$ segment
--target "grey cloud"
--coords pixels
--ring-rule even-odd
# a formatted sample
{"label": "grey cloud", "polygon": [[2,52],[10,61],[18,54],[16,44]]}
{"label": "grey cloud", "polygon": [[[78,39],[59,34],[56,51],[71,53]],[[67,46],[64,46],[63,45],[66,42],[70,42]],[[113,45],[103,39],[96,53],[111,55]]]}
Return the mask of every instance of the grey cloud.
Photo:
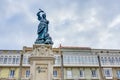
{"label": "grey cloud", "polygon": [[[120,13],[119,9],[120,7],[119,3],[120,1],[118,0],[105,0],[107,1],[101,0],[71,0],[73,1],[67,0],[52,0],[54,1],[48,0],[35,0],[37,1],[32,0],[28,1],[22,0],[18,1],[12,0],[5,0],[1,2],[0,7],[1,10],[0,15],[0,35],[2,39],[0,40],[0,44],[1,44],[0,48],[9,49],[22,49],[23,46],[31,46],[34,42],[37,36],[36,31],[37,31],[37,27],[39,23],[37,20],[36,12],[38,11],[38,8],[42,8],[47,14],[47,18],[50,22],[49,28],[49,32],[54,42],[54,46],[56,47],[61,43],[62,45],[81,46],[86,46],[98,48],[119,48],[119,39],[114,39],[117,33],[117,37],[120,37],[118,28],[109,28],[108,25],[113,20],[116,15]],[[114,44],[116,44],[111,47],[110,46],[112,45],[110,39]],[[111,34],[112,36],[107,37],[108,34]],[[101,38],[105,38],[107,39],[103,39],[104,41],[101,40]],[[105,33],[104,35],[102,34]]]}

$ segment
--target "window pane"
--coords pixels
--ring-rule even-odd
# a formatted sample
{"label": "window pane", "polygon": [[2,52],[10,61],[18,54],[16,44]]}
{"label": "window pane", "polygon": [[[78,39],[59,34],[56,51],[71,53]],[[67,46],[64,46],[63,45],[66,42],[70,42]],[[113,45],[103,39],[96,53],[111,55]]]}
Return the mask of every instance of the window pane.
{"label": "window pane", "polygon": [[8,64],[11,64],[12,60],[12,57],[9,57],[8,60]]}
{"label": "window pane", "polygon": [[97,77],[97,71],[95,70],[91,70],[92,77]]}
{"label": "window pane", "polygon": [[1,56],[0,59],[0,64],[4,63],[3,62],[3,56]]}
{"label": "window pane", "polygon": [[104,76],[107,77],[112,77],[112,69],[110,68],[104,68]]}
{"label": "window pane", "polygon": [[67,71],[67,78],[72,78],[72,71]]}
{"label": "window pane", "polygon": [[120,79],[120,70],[118,70],[117,73],[117,78]]}
{"label": "window pane", "polygon": [[23,64],[26,64],[27,58],[25,56],[23,59]]}
{"label": "window pane", "polygon": [[101,64],[105,65],[103,64],[105,64],[104,59],[105,58],[101,57]]}
{"label": "window pane", "polygon": [[30,75],[30,70],[26,70],[26,77],[29,77]]}
{"label": "window pane", "polygon": [[10,76],[9,74],[10,78],[14,78],[15,70],[10,70]]}
{"label": "window pane", "polygon": [[67,61],[69,65],[70,63],[70,56],[66,57],[68,58]]}
{"label": "window pane", "polygon": [[12,64],[15,64],[15,60],[16,61],[14,56],[13,59]]}
{"label": "window pane", "polygon": [[116,64],[119,64],[119,60],[118,57],[115,57],[116,61]]}
{"label": "window pane", "polygon": [[55,71],[57,70],[53,71],[53,76],[56,77],[57,77],[57,71]]}
{"label": "window pane", "polygon": [[16,59],[16,64],[19,64],[20,62],[20,57],[18,55]]}
{"label": "window pane", "polygon": [[63,61],[65,65],[66,63],[66,56],[63,56]]}
{"label": "window pane", "polygon": [[84,77],[84,71],[82,70],[80,70],[80,77]]}
{"label": "window pane", "polygon": [[4,61],[4,62],[2,63],[7,64],[7,56],[6,58],[5,56]]}
{"label": "window pane", "polygon": [[59,56],[55,56],[55,64],[61,64],[61,57]]}

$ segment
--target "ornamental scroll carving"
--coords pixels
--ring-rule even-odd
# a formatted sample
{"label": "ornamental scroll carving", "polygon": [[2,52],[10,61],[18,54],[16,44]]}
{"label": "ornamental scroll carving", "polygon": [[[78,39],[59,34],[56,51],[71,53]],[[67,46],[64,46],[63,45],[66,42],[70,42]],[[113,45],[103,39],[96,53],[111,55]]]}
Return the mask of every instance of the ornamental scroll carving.
{"label": "ornamental scroll carving", "polygon": [[44,46],[40,46],[40,47],[35,48],[32,53],[31,56],[47,56],[45,57],[49,56],[53,56],[52,49],[49,47]]}

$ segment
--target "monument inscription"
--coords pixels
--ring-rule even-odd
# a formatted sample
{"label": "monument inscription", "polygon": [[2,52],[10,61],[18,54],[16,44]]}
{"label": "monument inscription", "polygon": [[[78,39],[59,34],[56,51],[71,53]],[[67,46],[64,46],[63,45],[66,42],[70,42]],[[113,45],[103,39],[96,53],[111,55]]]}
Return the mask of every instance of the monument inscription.
{"label": "monument inscription", "polygon": [[43,67],[39,66],[38,68],[37,66],[38,73],[45,72],[46,72],[47,67]]}
{"label": "monument inscription", "polygon": [[42,79],[40,80],[48,80],[48,76],[47,78],[48,74],[48,67],[47,69],[48,66],[44,64],[37,64],[36,67],[36,80]]}

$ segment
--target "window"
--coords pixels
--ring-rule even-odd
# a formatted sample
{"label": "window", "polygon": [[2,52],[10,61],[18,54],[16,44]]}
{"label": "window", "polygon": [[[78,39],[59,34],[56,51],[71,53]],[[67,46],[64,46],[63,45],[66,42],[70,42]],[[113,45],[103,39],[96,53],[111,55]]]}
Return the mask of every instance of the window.
{"label": "window", "polygon": [[82,56],[82,61],[84,65],[86,63],[86,59],[85,56]]}
{"label": "window", "polygon": [[76,63],[79,64],[79,56],[76,56]]}
{"label": "window", "polygon": [[81,70],[79,71],[80,77],[84,77],[84,72],[85,71]]}
{"label": "window", "polygon": [[95,61],[93,56],[91,62],[92,60],[92,64],[96,63],[95,62]]}
{"label": "window", "polygon": [[89,63],[89,58],[86,56],[85,55],[86,62],[84,63],[88,65]]}
{"label": "window", "polygon": [[26,64],[27,59],[25,55],[23,58],[23,64]]}
{"label": "window", "polygon": [[104,59],[105,58],[101,57],[101,64],[105,65],[103,64],[105,64]]}
{"label": "window", "polygon": [[88,57],[89,62],[90,66],[92,63],[91,56]]}
{"label": "window", "polygon": [[[72,56],[70,60],[72,60],[72,64],[75,64],[76,62],[75,56],[70,55]],[[71,61],[70,62],[71,64]]]}
{"label": "window", "polygon": [[8,64],[11,64],[12,60],[12,57],[10,55],[8,59]]}
{"label": "window", "polygon": [[61,59],[60,58],[62,57],[58,56],[55,56],[55,64],[60,64],[61,60],[60,62]]}
{"label": "window", "polygon": [[66,56],[63,56],[63,61],[65,65],[67,62]]}
{"label": "window", "polygon": [[114,57],[112,57],[112,64],[116,63],[115,62]]}
{"label": "window", "polygon": [[98,59],[99,58],[95,57],[95,64],[98,64]]}
{"label": "window", "polygon": [[104,57],[104,61],[106,65],[107,62],[107,57]]}
{"label": "window", "polygon": [[73,71],[69,70],[67,72],[67,78],[72,78],[72,72]]}
{"label": "window", "polygon": [[1,56],[0,59],[0,64],[4,63],[3,62],[3,56]]}
{"label": "window", "polygon": [[5,56],[4,61],[4,62],[2,63],[7,64],[7,56]]}
{"label": "window", "polygon": [[70,63],[73,64],[74,62],[74,57],[72,56],[70,56]]}
{"label": "window", "polygon": [[57,77],[57,71],[55,69],[53,72],[53,76],[56,77]]}
{"label": "window", "polygon": [[115,57],[116,61],[116,64],[119,64],[119,60],[118,57]]}
{"label": "window", "polygon": [[111,57],[108,57],[109,63],[112,64],[113,63]]}
{"label": "window", "polygon": [[29,60],[27,55],[26,60],[26,64],[29,64]]}
{"label": "window", "polygon": [[10,76],[9,74],[10,78],[14,78],[15,70],[10,70]]}
{"label": "window", "polygon": [[19,64],[20,62],[20,57],[18,55],[16,59],[16,64]]}
{"label": "window", "polygon": [[67,63],[70,64],[70,56],[67,56]]}
{"label": "window", "polygon": [[81,58],[82,57],[78,56],[79,64],[81,64]]}
{"label": "window", "polygon": [[112,77],[112,69],[110,68],[104,68],[104,76],[107,77]]}
{"label": "window", "polygon": [[30,70],[26,70],[26,77],[27,79],[30,75]]}
{"label": "window", "polygon": [[120,63],[120,56],[119,58],[119,65]]}
{"label": "window", "polygon": [[71,63],[70,60],[70,56],[65,55],[63,58],[63,62],[66,64],[70,64]]}
{"label": "window", "polygon": [[81,63],[84,64],[84,60],[82,59],[84,59],[82,55],[81,58]]}
{"label": "window", "polygon": [[91,73],[92,77],[97,77],[97,71],[95,70],[91,70]]}
{"label": "window", "polygon": [[118,70],[117,73],[117,78],[120,79],[120,70]]}
{"label": "window", "polygon": [[13,58],[12,64],[15,64],[16,60],[15,59],[15,55]]}
{"label": "window", "polygon": [[74,63],[77,63],[78,62],[77,57],[78,56],[74,56]]}

